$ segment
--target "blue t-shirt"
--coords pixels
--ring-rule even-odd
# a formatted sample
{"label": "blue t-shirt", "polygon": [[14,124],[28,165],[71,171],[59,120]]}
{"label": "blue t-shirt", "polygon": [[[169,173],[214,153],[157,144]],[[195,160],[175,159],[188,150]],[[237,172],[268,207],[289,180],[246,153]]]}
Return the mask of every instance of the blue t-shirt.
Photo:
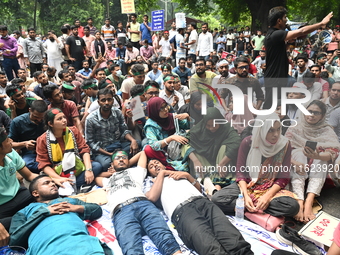
{"label": "blue t-shirt", "polygon": [[[142,40],[143,40],[147,39],[148,41],[148,43],[152,43],[151,33],[145,25],[143,22],[140,26],[140,30],[142,34]],[[148,26],[151,27],[151,23],[148,22]]]}

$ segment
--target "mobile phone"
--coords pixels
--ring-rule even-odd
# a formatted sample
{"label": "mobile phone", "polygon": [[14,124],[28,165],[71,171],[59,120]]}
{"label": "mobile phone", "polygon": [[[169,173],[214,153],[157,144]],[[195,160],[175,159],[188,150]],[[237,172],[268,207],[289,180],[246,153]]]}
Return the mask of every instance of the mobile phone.
{"label": "mobile phone", "polygon": [[19,102],[15,99],[11,99],[16,103],[17,103]]}
{"label": "mobile phone", "polygon": [[306,141],[306,142],[305,146],[311,148],[314,152],[316,150],[317,142],[311,141]]}
{"label": "mobile phone", "polygon": [[98,54],[98,58],[101,58],[102,57],[102,53],[100,51]]}

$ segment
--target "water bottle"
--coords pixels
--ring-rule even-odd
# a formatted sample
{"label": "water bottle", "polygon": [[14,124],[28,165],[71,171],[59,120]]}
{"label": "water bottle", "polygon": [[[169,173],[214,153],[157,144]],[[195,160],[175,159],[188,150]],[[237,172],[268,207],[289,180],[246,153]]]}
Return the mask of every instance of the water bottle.
{"label": "water bottle", "polygon": [[235,213],[235,217],[236,221],[243,221],[244,219],[244,198],[242,194],[239,194],[238,199],[236,201]]}
{"label": "water bottle", "polygon": [[70,174],[69,179],[73,180],[72,181],[71,187],[72,186],[74,190],[74,192],[70,195],[76,195],[77,193],[76,178],[75,173],[74,175],[74,171],[71,171]]}

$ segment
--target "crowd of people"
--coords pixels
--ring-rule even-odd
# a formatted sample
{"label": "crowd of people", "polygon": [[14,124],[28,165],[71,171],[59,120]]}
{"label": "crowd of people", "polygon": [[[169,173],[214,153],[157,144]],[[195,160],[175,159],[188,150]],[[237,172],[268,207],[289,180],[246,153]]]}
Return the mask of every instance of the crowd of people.
{"label": "crowd of people", "polygon": [[[77,190],[85,190],[96,185],[106,188],[116,236],[123,254],[143,254],[142,234],[147,234],[162,254],[181,254],[180,248],[154,204],[161,206],[176,228],[185,245],[199,254],[253,254],[250,245],[224,215],[234,215],[237,197],[243,193],[246,210],[252,213],[263,211],[271,215],[293,217],[304,224],[316,218],[312,209],[315,198],[319,196],[328,177],[338,186],[340,139],[340,68],[339,29],[326,27],[333,14],[328,15],[319,23],[291,31],[285,30],[287,21],[285,8],[277,7],[269,12],[270,30],[252,32],[248,26],[240,29],[210,29],[208,23],[202,23],[199,32],[196,23],[191,23],[185,28],[177,28],[174,21],[170,30],[153,32],[147,14],[139,24],[136,14],[131,14],[125,28],[120,20],[114,28],[109,18],[99,30],[93,26],[93,19],[88,17],[86,26],[82,26],[80,20],[75,20],[73,25],[66,24],[61,27],[61,36],[51,29],[46,36],[37,35],[35,28],[29,28],[26,39],[16,30],[11,36],[6,25],[0,25],[0,144],[0,247],[9,244],[28,248],[28,254],[61,253],[75,242],[84,244],[77,250],[72,249],[72,254],[103,254],[107,247],[88,234],[82,221],[99,218],[102,214],[99,206],[82,202],[76,199],[59,197],[57,188],[70,181],[71,171],[75,173]],[[318,34],[326,29],[332,34],[332,43],[319,44]],[[283,108],[281,97],[302,102],[302,108],[292,103]],[[289,93],[273,96],[273,88],[293,88]],[[271,108],[271,114],[255,116],[254,112]],[[339,254],[340,242],[331,247],[330,254]],[[316,34],[303,40],[297,39],[315,30]],[[244,114],[234,113],[237,108],[244,108]],[[29,189],[25,189],[23,179],[30,182]],[[135,118],[136,109],[145,117]],[[238,87],[239,95],[234,90],[223,85]],[[58,233],[49,231],[50,227],[61,229]],[[275,168],[281,171],[266,171]]]}

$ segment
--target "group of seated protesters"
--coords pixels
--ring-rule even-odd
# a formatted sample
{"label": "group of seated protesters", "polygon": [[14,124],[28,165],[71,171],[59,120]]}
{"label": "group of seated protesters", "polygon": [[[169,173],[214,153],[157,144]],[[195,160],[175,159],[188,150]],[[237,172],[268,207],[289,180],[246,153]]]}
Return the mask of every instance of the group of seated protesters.
{"label": "group of seated protesters", "polygon": [[[254,109],[260,109],[264,99],[263,88],[258,79],[249,74],[249,59],[241,56],[234,61],[234,74],[229,72],[229,61],[221,58],[216,64],[216,70],[207,71],[205,59],[196,59],[196,73],[189,79],[189,86],[181,85],[181,78],[171,70],[171,64],[161,65],[161,83],[149,78],[141,64],[131,66],[131,77],[123,77],[119,73],[120,66],[108,63],[107,69],[99,68],[103,60],[99,58],[89,79],[77,80],[69,65],[59,72],[61,84],[57,85],[49,81],[43,72],[34,73],[36,84],[32,91],[27,90],[24,79],[14,79],[6,88],[7,113],[0,111],[0,169],[4,172],[0,176],[0,247],[8,244],[26,247],[30,254],[62,252],[64,245],[79,241],[87,247],[82,254],[105,254],[100,242],[87,235],[81,220],[99,218],[102,214],[100,207],[70,198],[59,198],[57,187],[70,180],[70,172],[75,171],[77,187],[98,185],[106,188],[117,240],[124,254],[143,254],[142,235],[147,234],[162,254],[181,254],[180,248],[154,204],[161,205],[165,213],[172,221],[185,245],[201,254],[253,254],[248,243],[224,215],[234,215],[237,197],[241,192],[244,196],[245,209],[253,213],[263,211],[274,216],[290,216],[305,223],[315,219],[312,208],[315,197],[319,196],[330,169],[338,166],[340,128],[338,124],[340,103],[340,83],[336,81],[329,88],[329,96],[322,92],[321,84],[313,73],[304,74],[300,82],[292,82],[292,87],[307,88],[312,95],[311,100],[304,105],[311,115],[305,115],[294,105],[288,105],[286,114],[282,114],[280,101],[271,115],[254,117],[246,104],[244,115],[232,114],[238,102],[234,102],[232,93],[227,89],[210,90],[210,84],[232,84],[241,89],[246,103],[249,96],[254,99]],[[305,94],[292,92],[285,95],[291,99],[303,99]],[[141,109],[146,117],[133,119],[134,108]],[[56,236],[47,230],[51,227],[61,228],[69,225]],[[17,172],[30,184],[29,191],[23,186]],[[318,142],[315,150],[305,145],[307,141]],[[76,227],[79,232],[74,240],[71,234]],[[52,239],[57,239],[52,247],[45,242]],[[319,167],[322,171],[309,171],[312,166]],[[253,95],[246,95],[249,87],[253,88]],[[281,171],[266,171],[271,167]],[[136,97],[141,105],[134,105]],[[230,120],[237,120],[237,128]],[[229,120],[222,124],[216,120]],[[244,121],[245,126],[238,125]]]}

